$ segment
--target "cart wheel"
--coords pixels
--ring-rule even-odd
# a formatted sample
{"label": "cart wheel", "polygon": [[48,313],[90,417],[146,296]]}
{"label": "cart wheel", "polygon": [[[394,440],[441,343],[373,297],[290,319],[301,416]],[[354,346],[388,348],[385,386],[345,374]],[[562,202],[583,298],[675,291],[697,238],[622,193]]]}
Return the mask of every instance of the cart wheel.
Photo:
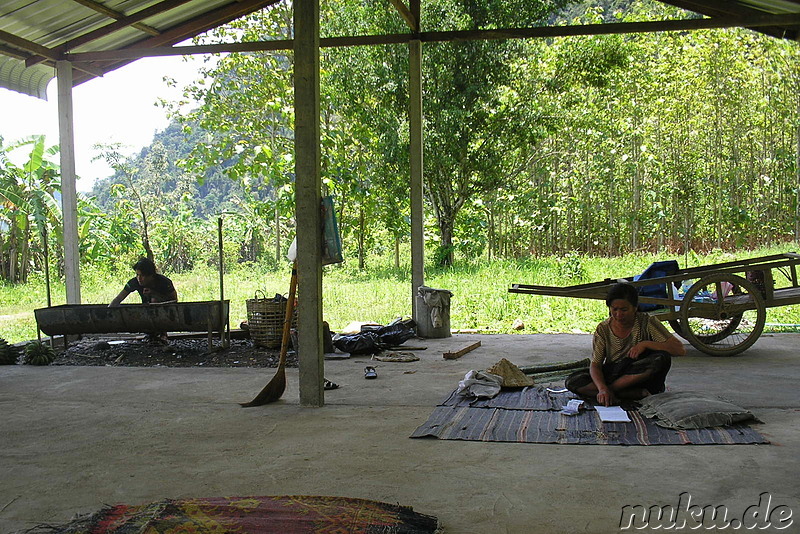
{"label": "cart wheel", "polygon": [[673,330],[675,334],[679,336],[684,339],[686,339],[686,335],[684,334],[680,319],[671,319],[667,322]]}
{"label": "cart wheel", "polygon": [[[731,319],[727,325],[721,325],[720,329],[716,329],[712,332],[707,334],[695,333],[696,336],[700,342],[706,345],[716,343],[733,333],[739,325],[743,315],[737,315]],[[680,318],[668,321],[674,332],[683,339],[689,341],[688,335],[684,332]],[[740,288],[737,294],[741,294]]]}
{"label": "cart wheel", "polygon": [[766,318],[766,306],[762,295],[752,283],[737,275],[726,273],[721,273],[705,277],[696,282],[687,292],[683,300],[680,311],[680,323],[681,335],[700,351],[713,356],[731,356],[739,353],[750,347],[762,333]]}

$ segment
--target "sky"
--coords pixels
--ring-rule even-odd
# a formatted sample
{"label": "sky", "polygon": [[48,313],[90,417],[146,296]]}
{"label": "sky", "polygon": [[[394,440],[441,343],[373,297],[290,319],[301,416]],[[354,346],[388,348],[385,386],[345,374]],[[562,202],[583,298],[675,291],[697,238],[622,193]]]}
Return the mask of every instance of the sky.
{"label": "sky", "polygon": [[[105,75],[81,84],[73,89],[73,103],[77,185],[78,191],[89,192],[96,179],[111,176],[113,172],[104,161],[91,162],[100,152],[92,147],[99,143],[122,143],[122,154],[133,155],[151,143],[155,133],[166,128],[169,122],[165,109],[155,106],[157,99],[178,100],[183,87],[198,78],[198,69],[203,64],[200,57],[186,61],[181,56],[143,58]],[[47,147],[59,144],[58,119],[57,82],[55,78],[48,84],[48,101],[0,88],[0,134],[6,144],[31,135],[45,134]],[[12,160],[18,164],[23,163],[29,153],[24,148],[12,153]],[[165,74],[177,79],[177,86],[171,89],[163,80]]]}

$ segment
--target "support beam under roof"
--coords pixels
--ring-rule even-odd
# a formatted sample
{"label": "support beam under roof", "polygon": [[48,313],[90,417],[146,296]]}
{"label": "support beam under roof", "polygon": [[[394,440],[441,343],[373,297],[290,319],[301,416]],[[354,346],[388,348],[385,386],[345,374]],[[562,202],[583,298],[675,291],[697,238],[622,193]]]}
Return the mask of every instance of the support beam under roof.
{"label": "support beam under roof", "polygon": [[[732,19],[687,19],[622,23],[535,27],[531,28],[513,28],[486,30],[469,30],[394,34],[321,38],[320,47],[365,46],[383,44],[403,44],[418,38],[421,42],[441,42],[531,38],[544,38],[589,35],[627,34],[727,28],[736,26],[750,28],[770,27],[779,24],[800,28],[800,14],[784,15],[767,15],[746,20]],[[70,60],[77,62],[94,62],[138,59],[142,57],[232,52],[245,52],[292,49],[292,40],[276,40],[253,42],[173,47],[141,48],[96,52],[71,53],[64,56]]]}

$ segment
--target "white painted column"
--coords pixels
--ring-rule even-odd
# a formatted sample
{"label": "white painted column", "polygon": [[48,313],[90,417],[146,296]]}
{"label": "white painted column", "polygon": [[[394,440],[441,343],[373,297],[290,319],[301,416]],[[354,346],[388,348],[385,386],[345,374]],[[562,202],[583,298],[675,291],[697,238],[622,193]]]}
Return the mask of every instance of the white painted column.
{"label": "white painted column", "polygon": [[65,61],[57,61],[56,66],[58,98],[60,161],[64,247],[66,300],[68,304],[81,304],[80,279],[80,268],[79,245],[77,211],[77,195],[75,165],[74,132],[73,115],[72,86],[73,80],[71,62]]}
{"label": "white painted column", "polygon": [[298,287],[298,321],[300,401],[301,405],[322,407],[324,403],[323,381],[324,365],[322,335],[322,230],[321,203],[320,152],[319,0],[295,0],[294,5],[295,150],[296,166],[295,190],[296,196]]}

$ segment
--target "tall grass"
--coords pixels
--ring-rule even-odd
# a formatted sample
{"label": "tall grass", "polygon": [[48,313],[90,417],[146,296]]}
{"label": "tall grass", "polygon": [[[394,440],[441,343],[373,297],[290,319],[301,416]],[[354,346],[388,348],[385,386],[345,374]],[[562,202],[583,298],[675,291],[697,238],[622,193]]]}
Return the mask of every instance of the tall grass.
{"label": "tall grass", "polygon": [[[614,258],[593,257],[574,255],[469,263],[446,269],[429,268],[426,273],[426,284],[431,287],[450,290],[453,294],[451,302],[451,328],[502,333],[538,333],[591,332],[607,312],[602,301],[508,293],[508,288],[514,283],[562,286],[634,275],[641,272],[652,262],[665,259],[677,259],[681,266],[691,267],[787,251],[787,247],[734,254],[719,252],[701,255],[672,256],[660,254],[631,254]],[[354,262],[325,267],[323,282],[323,315],[335,332],[353,321],[385,324],[398,317],[411,315],[412,293],[408,266],[395,269],[380,258],[372,258],[368,270],[359,273]],[[25,285],[0,285],[0,336],[13,343],[37,338],[33,309],[47,305],[45,284],[42,277],[35,276]],[[256,264],[240,265],[224,275],[224,297],[231,300],[231,326],[236,327],[246,319],[246,301],[258,292],[270,296],[288,293],[290,272],[288,264],[276,269]],[[188,273],[170,274],[182,301],[216,300],[220,297],[219,274],[215,269],[204,267]],[[82,302],[87,303],[108,303],[134,273],[125,271],[113,273],[87,268],[82,271]],[[767,323],[800,324],[800,305],[768,309]],[[55,281],[52,285],[52,304],[65,303],[63,283]],[[517,318],[526,326],[520,331],[512,330],[512,324]],[[128,302],[136,302],[136,295],[130,295]]]}

